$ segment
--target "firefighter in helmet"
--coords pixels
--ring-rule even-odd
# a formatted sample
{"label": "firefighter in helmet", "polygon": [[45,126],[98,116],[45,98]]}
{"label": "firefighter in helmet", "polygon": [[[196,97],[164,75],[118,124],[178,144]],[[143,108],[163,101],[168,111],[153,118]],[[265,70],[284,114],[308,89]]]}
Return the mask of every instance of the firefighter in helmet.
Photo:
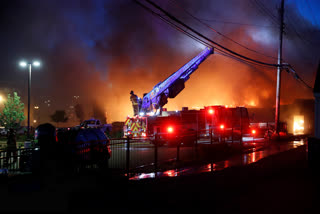
{"label": "firefighter in helmet", "polygon": [[134,116],[139,114],[139,103],[138,96],[134,94],[134,93],[131,89],[130,96],[130,100],[132,103]]}

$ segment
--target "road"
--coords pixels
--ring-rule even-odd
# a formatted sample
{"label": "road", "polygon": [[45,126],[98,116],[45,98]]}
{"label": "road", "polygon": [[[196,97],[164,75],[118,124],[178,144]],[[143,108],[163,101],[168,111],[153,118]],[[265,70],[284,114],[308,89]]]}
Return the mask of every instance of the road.
{"label": "road", "polygon": [[[131,169],[153,165],[155,158],[155,146],[148,141],[144,140],[139,142],[130,142],[129,152],[130,166]],[[126,167],[127,144],[123,141],[113,142],[112,140],[111,144],[112,156],[109,162],[109,168],[125,169]],[[162,146],[159,146],[157,152],[158,163],[160,164],[177,158],[177,147],[169,147],[166,145]],[[179,160],[186,161],[191,161],[196,159],[196,148],[194,145],[193,147],[181,146],[179,150]],[[259,147],[266,141],[262,138],[255,139],[251,138],[243,138],[243,145],[250,147]],[[203,139],[198,141],[198,146],[205,145],[209,145],[212,143],[208,140]],[[234,141],[235,142],[227,141],[227,144],[232,145],[238,145],[241,143]],[[214,146],[218,144],[217,142],[213,142]]]}
{"label": "road", "polygon": [[272,144],[268,146],[263,149],[259,149],[253,148],[251,152],[236,155],[226,160],[215,162],[209,162],[206,164],[195,167],[196,166],[188,167],[184,167],[179,169],[175,169],[167,170],[162,172],[142,173],[133,174],[130,180],[139,180],[149,178],[153,178],[158,177],[156,178],[167,177],[175,177],[184,175],[197,174],[207,172],[213,172],[222,170],[231,167],[236,167],[248,165],[256,162],[262,159],[278,153],[286,151],[305,145],[305,140],[300,140],[298,141],[292,141],[280,144]]}

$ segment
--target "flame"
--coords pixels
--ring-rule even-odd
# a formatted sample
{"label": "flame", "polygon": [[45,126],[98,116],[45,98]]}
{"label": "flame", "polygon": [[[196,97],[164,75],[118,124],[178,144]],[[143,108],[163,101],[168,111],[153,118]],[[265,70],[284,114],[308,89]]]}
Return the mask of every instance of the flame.
{"label": "flame", "polygon": [[256,102],[253,100],[251,100],[250,103],[251,106],[256,106]]}
{"label": "flame", "polygon": [[304,116],[300,115],[294,115],[293,133],[296,135],[297,134],[303,134],[304,132]]}

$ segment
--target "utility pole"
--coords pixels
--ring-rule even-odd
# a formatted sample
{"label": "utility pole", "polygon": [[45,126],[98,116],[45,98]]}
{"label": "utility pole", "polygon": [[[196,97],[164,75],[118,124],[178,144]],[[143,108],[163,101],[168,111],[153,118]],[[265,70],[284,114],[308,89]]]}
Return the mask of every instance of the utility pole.
{"label": "utility pole", "polygon": [[[277,80],[276,97],[276,101],[275,120],[275,125],[276,133],[278,136],[279,132],[279,128],[280,108],[280,97],[281,79],[281,67],[277,67]],[[281,7],[279,11],[280,17],[280,31],[279,40],[278,59],[278,65],[281,65],[282,63],[282,47],[283,39],[284,21],[284,0],[281,0]]]}
{"label": "utility pole", "polygon": [[28,71],[29,69],[28,76],[28,111],[27,126],[28,128],[27,133],[27,137],[29,141],[30,139],[30,99],[31,83],[31,69],[32,65],[33,64],[29,63],[29,67]]}

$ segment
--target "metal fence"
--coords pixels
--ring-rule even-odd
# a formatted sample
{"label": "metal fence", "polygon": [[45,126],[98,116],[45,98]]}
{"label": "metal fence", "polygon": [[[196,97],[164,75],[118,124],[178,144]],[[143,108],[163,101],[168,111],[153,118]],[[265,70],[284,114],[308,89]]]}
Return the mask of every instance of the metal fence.
{"label": "metal fence", "polygon": [[[198,159],[198,146],[201,144],[216,144],[229,142],[234,143],[242,143],[242,133],[235,129],[224,129],[219,132],[210,129],[208,130],[202,130],[185,133],[175,140],[175,144],[163,143],[162,138],[167,139],[168,136],[157,135],[152,138],[144,138],[136,139],[124,138],[110,139],[110,144],[105,141],[99,141],[81,142],[74,145],[67,145],[57,144],[54,148],[54,158],[62,163],[62,167],[69,166],[71,170],[77,171],[84,168],[108,168],[129,175],[129,173],[137,172],[156,171],[174,167],[177,162],[191,162]],[[32,171],[32,163],[39,161],[34,158],[37,148],[27,148],[23,149],[17,149],[11,153],[6,150],[0,151],[0,168],[7,168],[10,172],[21,171]],[[183,143],[192,140],[191,144]],[[45,149],[41,148],[42,155]],[[111,148],[111,157],[109,158],[110,152]]]}
{"label": "metal fence", "polygon": [[12,172],[30,171],[31,169],[31,164],[30,159],[32,156],[32,152],[36,149],[34,148],[23,148],[25,149],[18,148],[20,149],[10,150],[0,150],[0,169],[6,168],[7,169]]}
{"label": "metal fence", "polygon": [[190,161],[196,158],[196,150],[195,144],[191,146],[184,146],[179,144],[175,146],[170,146],[166,144],[161,144],[156,142],[156,141],[144,138],[138,139],[122,138],[124,139],[111,139],[111,143],[110,143],[112,154],[108,164],[109,168],[119,170],[125,173],[137,172],[156,171],[174,162],[185,160],[186,161]]}
{"label": "metal fence", "polygon": [[[232,128],[222,128],[218,127],[215,129],[199,130],[198,132],[193,130],[175,135],[174,140],[167,134],[159,134],[150,138],[145,138],[133,139],[127,138],[111,139],[110,144],[112,152],[112,156],[109,160],[109,168],[113,169],[117,169],[126,173],[137,172],[156,171],[177,166],[177,161],[181,164],[198,160],[199,158],[199,145],[205,144],[209,145],[225,143],[242,143],[242,138],[244,135],[240,129]],[[175,142],[170,144],[168,141]]]}

